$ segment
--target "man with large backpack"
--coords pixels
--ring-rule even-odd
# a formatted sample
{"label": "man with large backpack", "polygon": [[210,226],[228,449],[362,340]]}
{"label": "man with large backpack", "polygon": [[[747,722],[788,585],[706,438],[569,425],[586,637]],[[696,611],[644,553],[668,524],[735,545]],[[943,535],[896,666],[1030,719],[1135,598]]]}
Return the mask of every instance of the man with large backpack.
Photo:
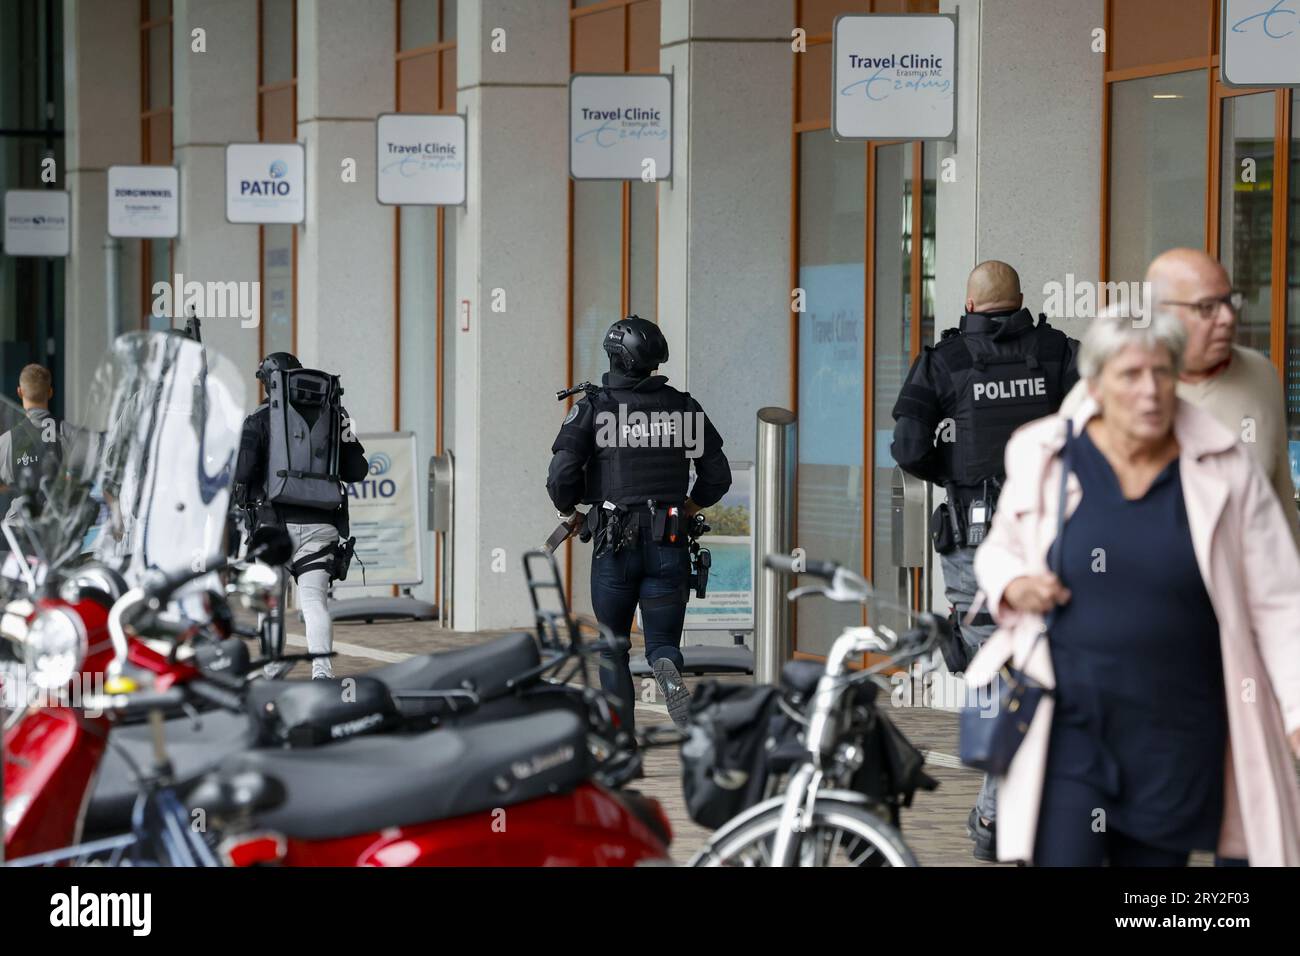
{"label": "man with large backpack", "polygon": [[[238,499],[254,513],[256,526],[272,524],[286,528],[295,552],[288,568],[296,580],[307,633],[308,651],[313,654],[328,654],[332,648],[332,624],[325,601],[330,582],[345,578],[354,540],[348,537],[349,524],[345,483],[363,480],[369,471],[362,446],[350,429],[347,413],[340,401],[343,390],[336,375],[303,368],[298,359],[288,352],[275,352],[265,358],[255,375],[266,390],[266,400],[244,422],[235,477]],[[318,657],[312,661],[312,679],[333,677],[329,657]]]}
{"label": "man with large backpack", "polygon": [[55,475],[62,456],[60,427],[48,408],[53,395],[52,378],[49,370],[37,364],[28,364],[20,373],[17,391],[25,418],[0,435],[0,493],[9,501],[5,518],[15,515],[21,488],[38,486],[42,479]]}

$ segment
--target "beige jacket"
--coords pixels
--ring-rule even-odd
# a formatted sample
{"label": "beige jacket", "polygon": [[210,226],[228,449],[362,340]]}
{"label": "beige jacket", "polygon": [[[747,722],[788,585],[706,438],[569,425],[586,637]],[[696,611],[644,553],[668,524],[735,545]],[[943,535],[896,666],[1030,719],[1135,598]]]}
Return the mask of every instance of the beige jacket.
{"label": "beige jacket", "polygon": [[[1226,857],[1248,857],[1253,865],[1300,865],[1300,793],[1287,734],[1300,726],[1300,555],[1285,527],[1276,494],[1237,437],[1206,412],[1179,399],[1174,430],[1180,446],[1180,472],[1196,558],[1220,626],[1229,740],[1225,755],[1225,810],[1218,851]],[[1046,554],[1055,535],[1061,466],[1057,455],[1065,439],[1064,417],[1058,414],[1032,423],[1015,432],[1006,449],[1006,481],[990,532],[975,558],[975,571],[998,628],[965,671],[969,687],[985,687],[1008,659],[1050,688],[1055,682],[1047,641],[1033,641],[1042,628],[1042,617],[1002,607],[1004,589],[1018,576],[1046,572]],[[1032,860],[1053,707],[1048,698],[1039,706],[1028,732],[999,787],[998,852],[1000,860]],[[1076,434],[1099,411],[1095,402],[1086,395],[1072,417]],[[1079,481],[1072,474],[1067,481],[1067,515],[1083,498]]]}

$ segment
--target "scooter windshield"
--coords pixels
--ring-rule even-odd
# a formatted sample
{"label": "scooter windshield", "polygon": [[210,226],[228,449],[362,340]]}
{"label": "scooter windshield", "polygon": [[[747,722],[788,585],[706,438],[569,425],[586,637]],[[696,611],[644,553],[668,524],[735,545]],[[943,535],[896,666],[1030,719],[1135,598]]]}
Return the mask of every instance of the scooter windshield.
{"label": "scooter windshield", "polygon": [[168,574],[214,566],[227,554],[229,502],[245,407],[245,389],[234,364],[178,333],[140,332],[120,336],[98,370],[88,396],[86,445],[95,461],[93,485],[105,505],[92,549],[97,559],[116,568],[134,586],[147,571],[160,570]]}

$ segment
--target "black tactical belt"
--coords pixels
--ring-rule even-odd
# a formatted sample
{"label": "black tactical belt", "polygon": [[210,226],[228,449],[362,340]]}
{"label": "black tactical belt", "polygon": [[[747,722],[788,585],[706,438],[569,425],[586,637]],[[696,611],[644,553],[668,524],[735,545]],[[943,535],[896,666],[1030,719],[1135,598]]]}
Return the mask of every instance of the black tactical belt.
{"label": "black tactical belt", "polygon": [[317,479],[331,481],[339,481],[339,477],[325,473],[317,473],[283,469],[276,472],[277,477],[289,477],[297,479]]}

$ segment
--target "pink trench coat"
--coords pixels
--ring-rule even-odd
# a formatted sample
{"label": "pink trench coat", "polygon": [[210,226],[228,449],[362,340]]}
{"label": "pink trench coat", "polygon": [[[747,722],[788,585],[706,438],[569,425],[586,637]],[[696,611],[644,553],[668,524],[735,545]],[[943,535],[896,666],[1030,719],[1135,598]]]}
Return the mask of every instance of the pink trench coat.
{"label": "pink trench coat", "polygon": [[[1180,446],[1180,472],[1196,559],[1220,626],[1228,727],[1225,761],[1225,809],[1217,852],[1227,857],[1249,857],[1251,865],[1300,865],[1300,794],[1287,735],[1300,725],[1300,559],[1274,491],[1233,434],[1206,413],[1180,399],[1173,428]],[[1047,551],[1055,535],[1061,464],[1057,455],[1065,439],[1064,418],[1054,415],[1022,427],[1009,441],[1006,452],[1006,481],[988,537],[975,556],[975,572],[998,627],[966,670],[968,687],[985,687],[1008,659],[1050,688],[1055,682],[1047,640],[1033,641],[1043,624],[1041,616],[1001,606],[1006,585],[1021,575],[1045,572]],[[1052,701],[1045,697],[998,791],[998,857],[1002,861],[1032,860],[1052,717]],[[1100,409],[1089,396],[1073,415],[1075,435]],[[1067,481],[1067,514],[1073,512],[1083,495],[1073,473]]]}

